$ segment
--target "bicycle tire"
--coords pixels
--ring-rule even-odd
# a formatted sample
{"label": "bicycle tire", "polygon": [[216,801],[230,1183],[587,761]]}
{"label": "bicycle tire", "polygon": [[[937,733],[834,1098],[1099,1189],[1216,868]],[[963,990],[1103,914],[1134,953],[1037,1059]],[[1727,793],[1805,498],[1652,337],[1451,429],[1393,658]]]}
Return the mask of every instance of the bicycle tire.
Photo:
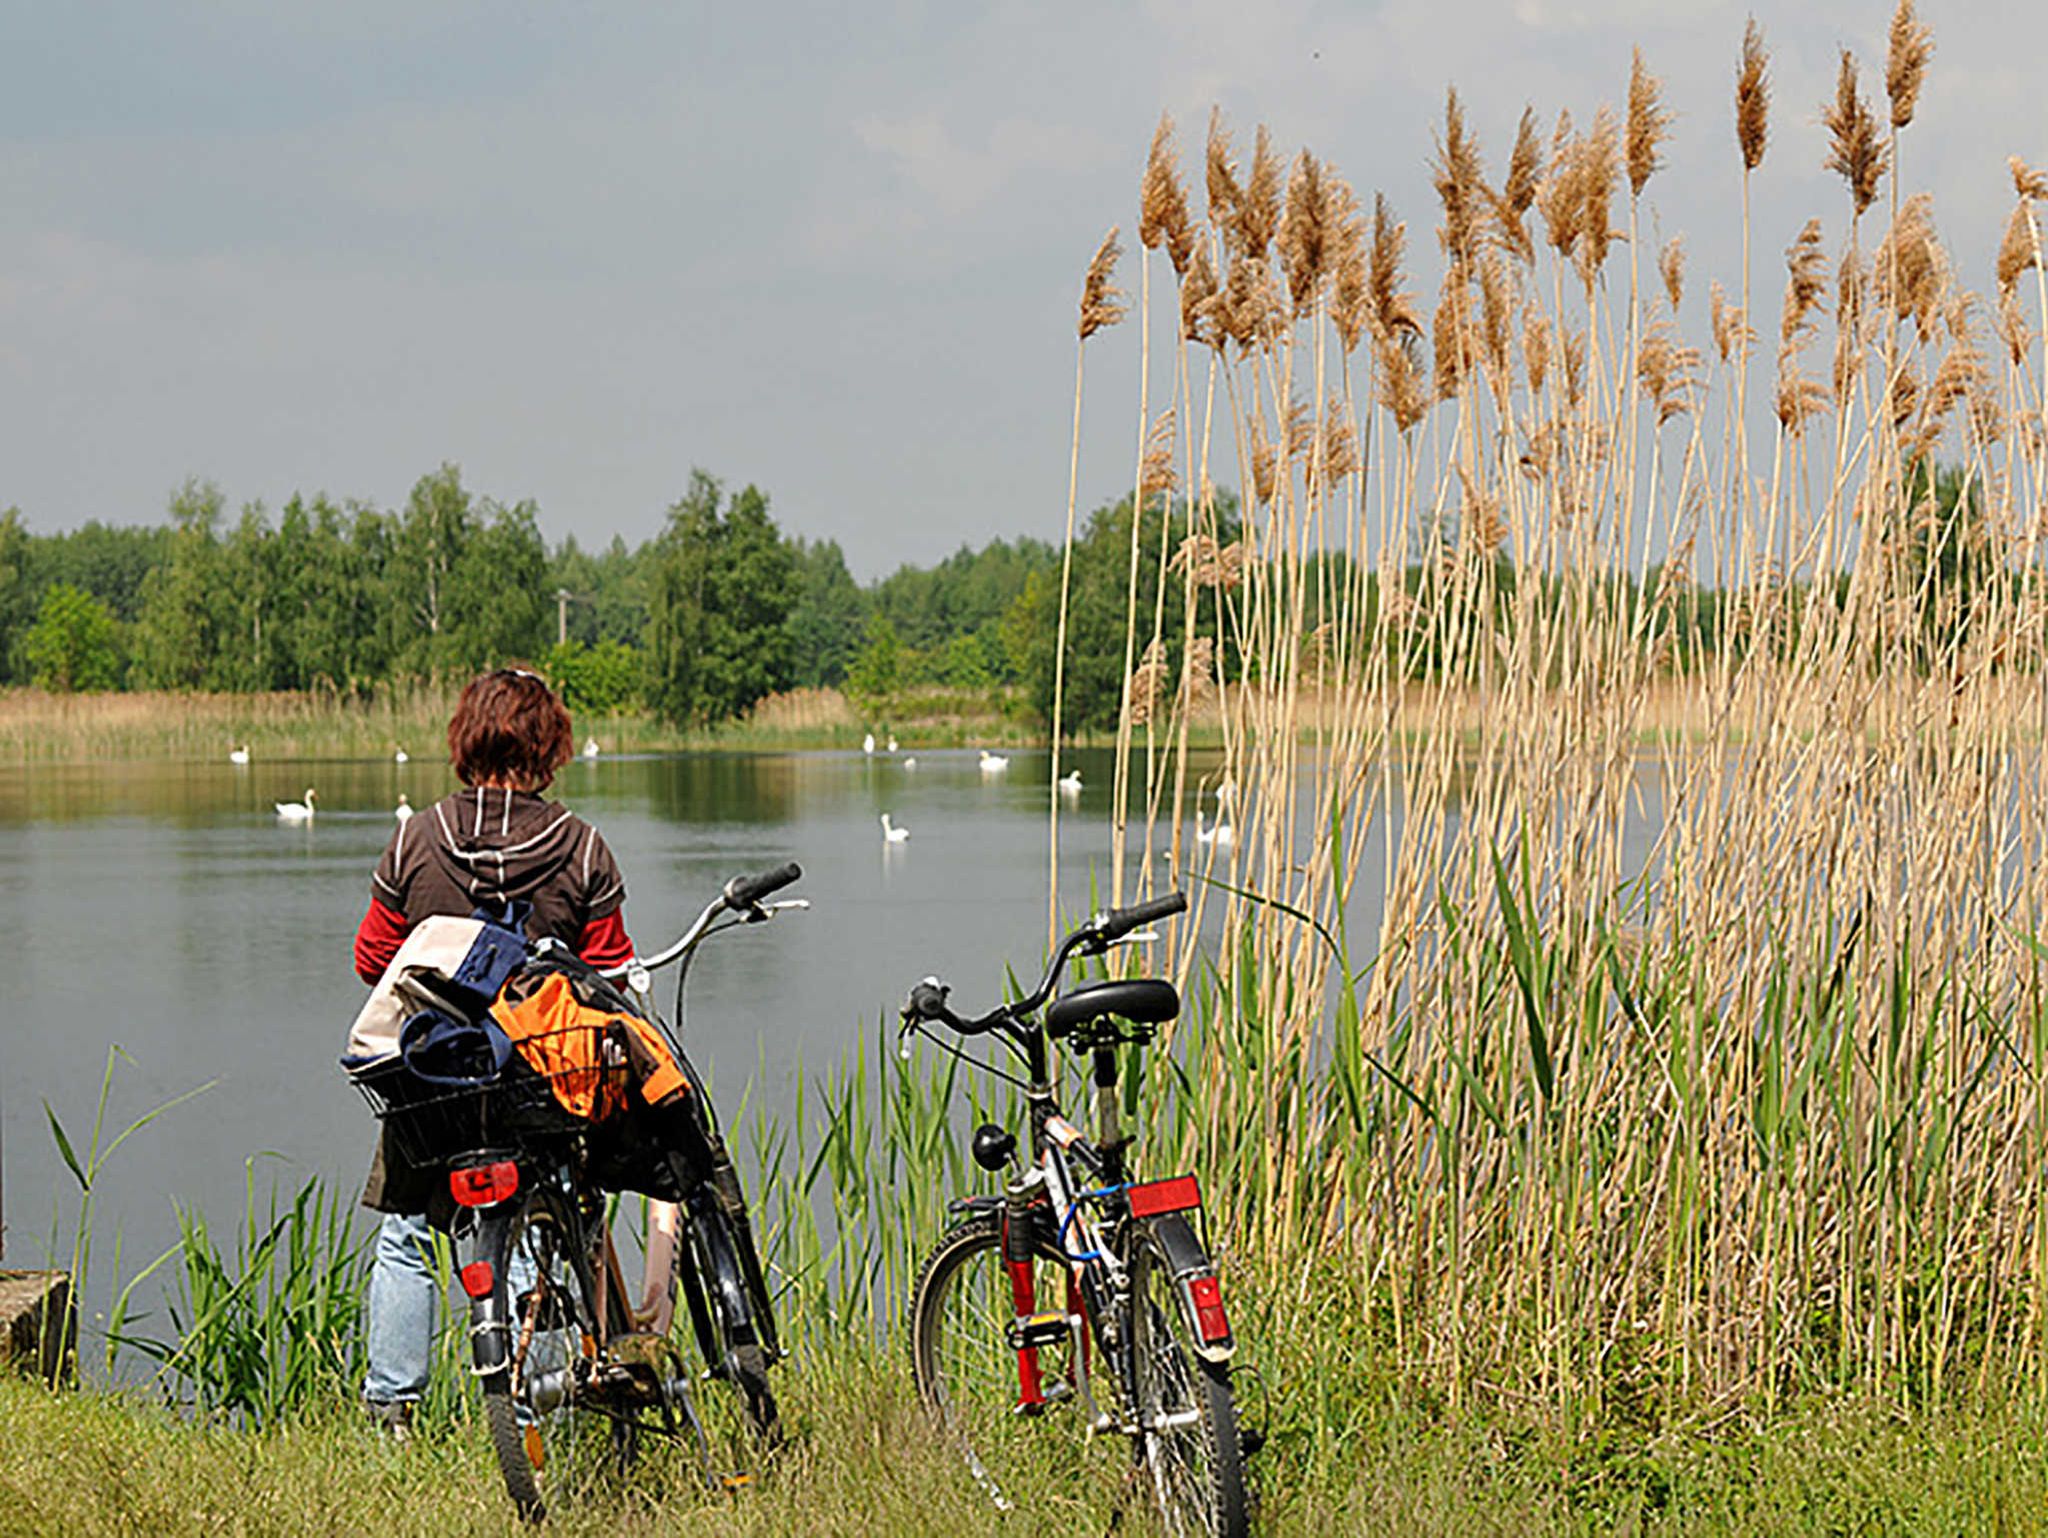
{"label": "bicycle tire", "polygon": [[745,1430],[759,1450],[771,1452],[782,1445],[784,1435],[778,1405],[768,1379],[770,1357],[760,1341],[745,1271],[738,1254],[738,1237],[726,1216],[710,1203],[688,1213],[689,1261],[696,1271],[689,1301],[698,1326],[699,1344],[714,1375],[725,1379],[735,1392]]}
{"label": "bicycle tire", "polygon": [[[1002,1254],[1002,1217],[982,1212],[952,1226],[927,1255],[913,1287],[910,1342],[913,1375],[921,1402],[964,1456],[975,1478],[1001,1508],[1035,1482],[1055,1484],[1072,1478],[1074,1471],[1101,1470],[1103,1500],[1117,1499],[1112,1462],[1094,1455],[1089,1445],[1103,1413],[1113,1420],[1121,1408],[1116,1366],[1101,1349],[1088,1308],[1071,1284],[1071,1272],[1056,1246],[1042,1240],[1035,1245],[1034,1288],[1039,1306],[1063,1304],[1067,1313],[1084,1321],[1063,1346],[1046,1346],[1036,1353],[1042,1388],[1050,1392],[1050,1402],[1021,1411],[1019,1355],[1004,1334],[1017,1315]],[[1081,1391],[1092,1380],[1094,1399]]]}
{"label": "bicycle tire", "polygon": [[[1150,1224],[1143,1224],[1128,1249],[1135,1379],[1146,1463],[1161,1516],[1169,1532],[1197,1534],[1204,1538],[1245,1538],[1249,1522],[1243,1446],[1227,1364],[1208,1361],[1197,1352],[1166,1250]],[[1195,1418],[1165,1427],[1164,1419],[1190,1415]]]}
{"label": "bicycle tire", "polygon": [[[531,1381],[547,1371],[570,1371],[570,1357],[580,1353],[581,1341],[603,1339],[594,1319],[586,1279],[578,1275],[571,1257],[548,1231],[560,1231],[557,1219],[531,1199],[513,1216],[506,1246],[507,1263],[493,1282],[499,1293],[499,1317],[507,1320],[514,1339],[514,1357],[504,1368],[480,1377],[486,1423],[503,1482],[519,1516],[532,1524],[545,1520],[549,1508],[595,1480],[600,1437],[610,1458],[631,1456],[618,1442],[615,1421],[579,1414],[572,1394],[548,1412],[523,1414]],[[511,1258],[523,1250],[535,1273],[525,1294],[514,1294]],[[536,1324],[522,1356],[518,1344],[526,1328],[520,1298],[525,1297]]]}

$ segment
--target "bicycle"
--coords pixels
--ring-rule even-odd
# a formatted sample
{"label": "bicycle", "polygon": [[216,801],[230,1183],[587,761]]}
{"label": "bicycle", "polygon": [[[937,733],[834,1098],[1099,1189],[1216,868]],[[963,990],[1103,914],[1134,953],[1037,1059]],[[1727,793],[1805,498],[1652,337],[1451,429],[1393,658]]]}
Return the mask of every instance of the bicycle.
{"label": "bicycle", "polygon": [[[1148,1045],[1180,1009],[1174,985],[1154,977],[1094,982],[1047,1002],[1072,958],[1099,956],[1188,905],[1181,893],[1128,908],[1099,913],[1062,941],[1033,992],[977,1018],[964,1020],[946,1004],[950,988],[932,977],[915,986],[903,1011],[899,1041],[915,1032],[971,1064],[977,1061],[927,1029],[941,1023],[963,1038],[994,1034],[1024,1067],[1025,1077],[976,1063],[1025,1091],[1031,1162],[1018,1164],[1016,1134],[993,1122],[980,1125],[971,1141],[974,1161],[992,1174],[1012,1171],[1002,1194],[966,1196],[949,1204],[960,1217],[924,1260],[911,1300],[911,1354],[919,1396],[999,1507],[1012,1505],[996,1470],[1078,1461],[1096,1436],[1121,1433],[1132,1445],[1127,1481],[1147,1473],[1161,1517],[1171,1531],[1236,1538],[1249,1530],[1245,1459],[1262,1439],[1239,1428],[1229,1368],[1236,1344],[1211,1257],[1195,1226],[1202,1204],[1195,1175],[1136,1180],[1119,1110],[1119,1048]],[[1099,1125],[1093,1142],[1061,1114],[1050,1057],[1056,1043],[1088,1056]]]}
{"label": "bicycle", "polygon": [[[666,1155],[690,1166],[679,1203],[656,1202],[651,1209],[640,1305],[632,1304],[612,1236],[610,1190],[647,1147],[617,1145],[603,1123],[565,1111],[557,1086],[568,1073],[584,1075],[575,1087],[594,1096],[622,1089],[629,1056],[613,1029],[581,1055],[598,1067],[547,1073],[517,1070],[464,1093],[427,1096],[394,1094],[396,1080],[358,1083],[408,1157],[421,1167],[445,1167],[458,1276],[469,1302],[468,1342],[492,1443],[508,1494],[522,1518],[536,1522],[611,1471],[629,1467],[649,1436],[693,1449],[706,1484],[731,1489],[752,1477],[721,1465],[780,1444],[782,1428],[767,1369],[783,1355],[740,1187],[699,1075],[650,998],[653,973],[677,961],[677,1019],[690,960],[704,938],[809,904],[766,900],[802,875],[793,862],[773,872],[731,879],[677,941],[657,955],[585,977],[625,981],[632,1011],[655,1028],[687,1080],[691,1148]],[[718,1408],[691,1392],[696,1378],[671,1335],[679,1285],[705,1377],[734,1391]],[[533,952],[567,971],[580,967],[557,942],[541,941]]]}

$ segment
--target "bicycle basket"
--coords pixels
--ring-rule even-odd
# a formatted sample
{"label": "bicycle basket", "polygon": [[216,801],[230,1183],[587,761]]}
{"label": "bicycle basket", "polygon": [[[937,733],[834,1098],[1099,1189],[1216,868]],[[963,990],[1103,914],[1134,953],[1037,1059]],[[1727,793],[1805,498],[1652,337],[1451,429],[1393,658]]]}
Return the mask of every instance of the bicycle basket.
{"label": "bicycle basket", "polygon": [[[422,1077],[401,1055],[361,1068],[350,1077],[394,1142],[399,1156],[415,1166],[432,1167],[479,1149],[516,1147],[534,1140],[560,1137],[583,1131],[614,1112],[623,1100],[624,1058],[606,1039],[603,1027],[577,1026],[530,1050],[527,1043],[488,1081],[461,1083]],[[534,1066],[532,1059],[547,1064],[545,1071]]]}

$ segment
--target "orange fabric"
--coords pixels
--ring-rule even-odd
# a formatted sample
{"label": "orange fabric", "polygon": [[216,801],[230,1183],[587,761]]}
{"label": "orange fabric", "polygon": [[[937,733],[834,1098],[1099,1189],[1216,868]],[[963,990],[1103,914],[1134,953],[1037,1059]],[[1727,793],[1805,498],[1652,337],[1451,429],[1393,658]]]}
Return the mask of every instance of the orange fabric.
{"label": "orange fabric", "polygon": [[[660,1034],[636,1015],[609,1013],[578,1000],[565,973],[548,976],[534,993],[518,1001],[499,998],[490,1011],[525,1061],[548,1079],[555,1098],[571,1115],[598,1120],[617,1107],[605,1094],[633,1080],[650,1106],[689,1087]],[[625,1036],[625,1061],[605,1062],[604,1044],[616,1026]]]}

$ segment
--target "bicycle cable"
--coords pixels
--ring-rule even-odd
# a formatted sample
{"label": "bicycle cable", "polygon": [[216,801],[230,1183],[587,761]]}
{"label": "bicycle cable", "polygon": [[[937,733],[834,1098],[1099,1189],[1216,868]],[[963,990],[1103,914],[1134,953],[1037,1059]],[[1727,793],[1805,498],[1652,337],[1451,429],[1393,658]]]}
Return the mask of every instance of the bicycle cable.
{"label": "bicycle cable", "polygon": [[962,1048],[938,1036],[929,1029],[929,1023],[922,1020],[912,1023],[911,1032],[925,1039],[971,1068],[978,1069],[1028,1093],[1031,1087],[1028,1081],[992,1064],[972,1057]]}

